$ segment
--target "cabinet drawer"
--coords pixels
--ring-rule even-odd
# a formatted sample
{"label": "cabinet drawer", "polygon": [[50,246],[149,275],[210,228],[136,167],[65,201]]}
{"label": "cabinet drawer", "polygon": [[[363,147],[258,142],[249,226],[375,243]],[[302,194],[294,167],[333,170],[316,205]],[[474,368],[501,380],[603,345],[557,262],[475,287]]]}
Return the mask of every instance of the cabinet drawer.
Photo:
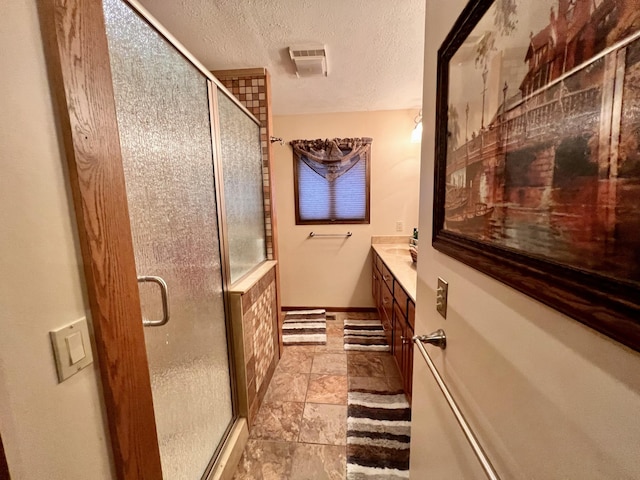
{"label": "cabinet drawer", "polygon": [[393,286],[394,278],[393,276],[387,268],[386,265],[382,264],[381,275],[382,273],[382,279],[385,284],[386,284],[390,291],[391,292],[393,292],[394,287]]}
{"label": "cabinet drawer", "polygon": [[415,329],[415,305],[413,301],[409,300],[408,303],[408,310],[407,321],[409,325],[410,325],[412,329]]}
{"label": "cabinet drawer", "polygon": [[402,315],[406,320],[407,316],[407,305],[409,300],[408,296],[401,286],[396,282],[394,290],[394,297],[396,302],[402,313]]}

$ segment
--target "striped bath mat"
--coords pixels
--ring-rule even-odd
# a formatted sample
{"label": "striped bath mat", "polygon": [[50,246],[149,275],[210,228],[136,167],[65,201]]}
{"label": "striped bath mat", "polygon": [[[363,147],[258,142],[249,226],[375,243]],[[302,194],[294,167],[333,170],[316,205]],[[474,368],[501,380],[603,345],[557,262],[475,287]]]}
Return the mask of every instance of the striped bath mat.
{"label": "striped bath mat", "polygon": [[364,390],[356,390],[348,392],[347,451],[347,480],[356,480],[377,479],[396,480],[409,478],[410,432],[411,409],[402,392],[383,393]]}
{"label": "striped bath mat", "polygon": [[386,352],[391,351],[382,325],[379,320],[358,320],[346,319],[344,322],[344,349],[352,351],[367,351]]}
{"label": "striped bath mat", "polygon": [[323,308],[316,310],[309,310],[291,311],[286,313],[282,329],[283,333],[283,345],[322,345],[326,344],[327,337],[326,332],[326,312]]}

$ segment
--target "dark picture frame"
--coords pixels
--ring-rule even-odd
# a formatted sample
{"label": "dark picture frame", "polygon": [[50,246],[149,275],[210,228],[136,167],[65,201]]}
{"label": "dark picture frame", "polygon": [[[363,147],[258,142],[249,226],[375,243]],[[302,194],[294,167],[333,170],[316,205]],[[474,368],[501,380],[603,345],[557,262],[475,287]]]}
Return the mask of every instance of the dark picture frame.
{"label": "dark picture frame", "polygon": [[[470,0],[438,51],[436,113],[434,210],[432,243],[434,248],[534,298],[633,349],[640,352],[640,147],[640,119],[630,113],[640,110],[640,53],[640,12],[633,12],[632,0],[544,0],[544,19],[532,11],[542,8],[539,0]],[[603,197],[609,195],[605,209]]]}

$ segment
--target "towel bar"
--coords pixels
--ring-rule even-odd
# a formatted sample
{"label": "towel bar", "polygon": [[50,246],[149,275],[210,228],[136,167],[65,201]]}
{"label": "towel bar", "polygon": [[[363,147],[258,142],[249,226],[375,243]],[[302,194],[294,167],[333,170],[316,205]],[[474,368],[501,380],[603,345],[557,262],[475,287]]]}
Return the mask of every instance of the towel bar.
{"label": "towel bar", "polygon": [[353,235],[352,232],[348,232],[345,234],[319,234],[312,231],[311,233],[310,231],[309,237],[350,237]]}
{"label": "towel bar", "polygon": [[459,408],[425,348],[423,343],[432,344],[443,349],[446,349],[446,336],[444,330],[439,330],[429,335],[415,335],[412,340],[417,346],[446,400],[466,438],[472,448],[474,453],[481,465],[487,478],[491,480],[501,480],[487,457],[483,449]]}

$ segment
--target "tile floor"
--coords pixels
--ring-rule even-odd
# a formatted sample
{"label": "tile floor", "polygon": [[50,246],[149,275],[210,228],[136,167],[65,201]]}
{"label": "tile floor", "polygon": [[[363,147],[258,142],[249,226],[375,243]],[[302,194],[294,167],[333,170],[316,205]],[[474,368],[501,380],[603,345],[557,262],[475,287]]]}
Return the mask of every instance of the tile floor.
{"label": "tile floor", "polygon": [[327,320],[327,344],[322,346],[284,346],[284,351],[251,431],[249,440],[233,480],[338,480],[346,478],[346,441],[347,395],[348,388],[366,388],[383,391],[390,389],[401,389],[402,385],[394,359],[390,353],[345,352],[343,348],[343,319],[348,318],[377,318],[377,313],[353,313],[337,312],[336,320]]}

